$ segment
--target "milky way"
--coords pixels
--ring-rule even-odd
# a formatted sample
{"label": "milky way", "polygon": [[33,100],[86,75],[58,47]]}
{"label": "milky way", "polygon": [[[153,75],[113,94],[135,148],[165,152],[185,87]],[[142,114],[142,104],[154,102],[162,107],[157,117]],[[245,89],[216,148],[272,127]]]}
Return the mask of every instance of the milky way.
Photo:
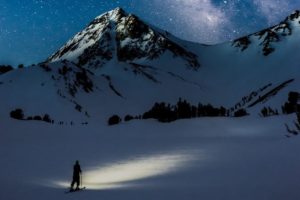
{"label": "milky way", "polygon": [[9,64],[16,65],[20,63],[29,64],[42,61],[55,51],[61,46],[71,37],[86,26],[92,19],[102,13],[117,7],[122,7],[130,13],[134,13],[147,22],[168,31],[181,38],[197,42],[212,44],[218,43],[233,39],[256,31],[279,22],[293,11],[300,8],[300,2],[293,0],[108,0],[104,1],[98,0],[86,0],[82,1],[66,0],[34,0],[30,1],[18,0],[0,0],[0,64]]}
{"label": "milky way", "polygon": [[300,7],[300,2],[296,2],[291,0],[255,0],[251,1],[247,0],[163,0],[154,0],[156,7],[168,8],[161,14],[164,18],[171,17],[170,25],[165,27],[172,27],[174,33],[183,38],[198,42],[213,44],[236,38],[275,24],[282,20],[293,11]]}

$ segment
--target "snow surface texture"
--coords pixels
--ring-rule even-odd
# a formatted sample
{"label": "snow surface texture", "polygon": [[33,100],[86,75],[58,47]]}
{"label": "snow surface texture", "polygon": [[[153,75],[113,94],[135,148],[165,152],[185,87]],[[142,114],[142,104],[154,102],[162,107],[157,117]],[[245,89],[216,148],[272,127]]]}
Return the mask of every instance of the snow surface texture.
{"label": "snow surface texture", "polygon": [[[16,122],[12,120],[4,120],[0,127],[10,131],[1,132],[0,150],[1,178],[0,199],[91,199],[179,199],[208,199],[212,200],[227,199],[268,199],[277,200],[286,199],[295,200],[299,199],[300,193],[298,189],[299,179],[299,137],[288,139],[284,137],[285,129],[282,123],[290,121],[290,117],[275,117],[260,119],[255,117],[237,118],[210,118],[190,120],[182,120],[169,124],[161,124],[154,121],[144,121],[134,122],[112,127],[89,126],[85,127],[80,126],[68,127],[38,123]],[[76,159],[80,160],[82,169],[83,185],[88,188],[83,192],[71,194],[64,194],[72,179],[72,167]]]}
{"label": "snow surface texture", "polygon": [[[0,149],[1,183],[0,199],[65,199],[69,198],[90,199],[246,199],[299,199],[298,181],[299,155],[298,137],[286,138],[285,123],[291,125],[296,116],[279,116],[267,118],[262,118],[258,115],[264,106],[279,110],[288,99],[288,93],[292,91],[299,92],[299,82],[300,68],[299,64],[300,20],[299,11],[295,12],[279,25],[234,41],[213,46],[209,46],[183,41],[166,32],[144,22],[137,17],[118,8],[98,17],[46,61],[37,65],[11,71],[0,75],[0,97],[1,101],[0,114]],[[232,112],[240,108],[246,108],[251,115],[244,118],[207,118],[177,121],[170,124],[161,124],[155,121],[133,121],[112,127],[107,127],[107,119],[114,114],[122,116],[129,114],[138,115],[150,109],[154,103],[162,101],[174,104],[181,97],[196,105],[200,103],[232,108]],[[79,193],[67,195],[63,193],[70,183],[73,162],[78,158],[81,162],[83,170],[83,183],[88,189]],[[8,113],[20,107],[26,116],[40,116],[47,114],[54,120],[54,124],[34,121],[18,121],[10,118]]]}

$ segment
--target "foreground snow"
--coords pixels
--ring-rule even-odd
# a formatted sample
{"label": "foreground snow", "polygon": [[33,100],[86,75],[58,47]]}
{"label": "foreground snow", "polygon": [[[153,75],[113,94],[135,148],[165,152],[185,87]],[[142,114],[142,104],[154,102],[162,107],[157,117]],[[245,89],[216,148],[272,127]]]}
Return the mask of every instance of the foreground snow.
{"label": "foreground snow", "polygon": [[[285,122],[290,122],[295,116],[259,118],[250,117],[242,118],[206,118],[191,120],[182,120],[169,124],[163,124],[152,121],[135,121],[112,127],[108,127],[92,124],[85,126],[60,126],[34,122],[30,122],[1,119],[0,162],[1,191],[0,199],[58,199],[131,199],[204,199],[208,200],[231,199],[255,200],[264,199],[280,200],[284,199],[295,200],[300,198],[299,183],[300,172],[299,167],[300,163],[299,156],[299,137],[286,138]],[[76,158],[80,160],[83,171],[83,185],[87,186],[88,190],[75,194],[64,194],[72,176],[72,166]]]}

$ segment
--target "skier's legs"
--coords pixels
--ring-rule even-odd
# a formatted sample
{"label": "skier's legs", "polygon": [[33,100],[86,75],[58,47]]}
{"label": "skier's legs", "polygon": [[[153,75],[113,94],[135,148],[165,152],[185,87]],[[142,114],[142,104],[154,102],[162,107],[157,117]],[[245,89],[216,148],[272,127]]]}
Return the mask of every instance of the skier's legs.
{"label": "skier's legs", "polygon": [[75,183],[75,180],[73,178],[71,185],[71,189],[72,191]]}
{"label": "skier's legs", "polygon": [[76,189],[79,189],[80,183],[80,177],[78,177],[80,176],[76,177],[76,182],[75,180],[76,184]]}

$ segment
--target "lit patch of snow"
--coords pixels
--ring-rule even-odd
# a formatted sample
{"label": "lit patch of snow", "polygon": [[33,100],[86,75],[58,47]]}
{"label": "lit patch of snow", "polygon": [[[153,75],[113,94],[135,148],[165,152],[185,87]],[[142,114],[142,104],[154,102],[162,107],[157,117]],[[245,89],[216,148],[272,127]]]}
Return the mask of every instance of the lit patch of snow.
{"label": "lit patch of snow", "polygon": [[[196,159],[198,160],[201,154],[195,155],[191,154],[175,153],[169,154],[160,154],[151,156],[147,156],[139,158],[131,159],[110,164],[106,164],[102,167],[94,167],[84,172],[82,184],[89,189],[95,190],[108,189],[128,187],[139,186],[143,186],[141,185],[132,184],[132,182],[140,180],[158,176],[171,173],[175,173],[176,171],[184,169],[190,162]],[[54,186],[66,188],[70,185],[69,181],[54,181]]]}

